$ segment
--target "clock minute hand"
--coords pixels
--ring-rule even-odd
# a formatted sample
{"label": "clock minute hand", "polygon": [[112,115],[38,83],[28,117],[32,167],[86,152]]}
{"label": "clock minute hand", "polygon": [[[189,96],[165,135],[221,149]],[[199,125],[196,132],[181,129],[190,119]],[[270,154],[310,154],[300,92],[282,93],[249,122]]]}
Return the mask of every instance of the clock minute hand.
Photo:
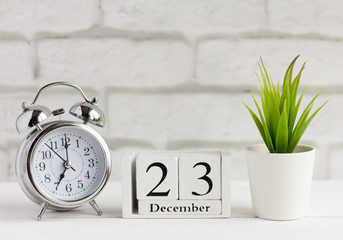
{"label": "clock minute hand", "polygon": [[65,136],[65,144],[64,144],[66,151],[66,161],[69,161],[68,154],[68,147],[66,135]]}
{"label": "clock minute hand", "polygon": [[69,160],[68,152],[69,144],[67,142],[67,138],[65,134],[65,142],[64,146],[65,144],[66,154],[66,160],[65,164],[70,165],[70,168],[74,171],[76,170],[71,166],[71,162]]}
{"label": "clock minute hand", "polygon": [[[66,160],[60,156],[57,152],[53,150],[53,148],[49,146],[49,145],[45,143],[46,146],[50,149],[64,162],[66,162]],[[74,171],[76,170],[72,167],[70,168]]]}
{"label": "clock minute hand", "polygon": [[57,152],[53,150],[53,148],[49,146],[49,145],[45,143],[45,145],[55,153],[61,160],[65,162],[66,160],[60,156]]}

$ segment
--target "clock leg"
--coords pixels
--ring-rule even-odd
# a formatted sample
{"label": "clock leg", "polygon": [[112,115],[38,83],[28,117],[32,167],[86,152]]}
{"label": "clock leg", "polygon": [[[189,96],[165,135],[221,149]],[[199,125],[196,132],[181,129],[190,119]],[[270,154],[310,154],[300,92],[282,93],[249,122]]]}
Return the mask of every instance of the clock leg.
{"label": "clock leg", "polygon": [[46,203],[42,203],[41,208],[39,214],[36,219],[38,221],[40,221],[43,215],[48,207],[48,204]]}
{"label": "clock leg", "polygon": [[98,216],[101,216],[102,214],[102,212],[95,201],[96,200],[93,200],[89,202],[89,203],[97,213]]}

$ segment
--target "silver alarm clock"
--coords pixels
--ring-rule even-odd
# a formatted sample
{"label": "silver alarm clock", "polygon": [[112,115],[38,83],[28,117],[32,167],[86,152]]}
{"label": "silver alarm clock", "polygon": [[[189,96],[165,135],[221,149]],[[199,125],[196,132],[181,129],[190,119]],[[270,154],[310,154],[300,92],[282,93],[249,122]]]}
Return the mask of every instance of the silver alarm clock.
{"label": "silver alarm clock", "polygon": [[[110,152],[103,138],[93,129],[87,125],[88,123],[96,126],[103,127],[105,122],[104,114],[98,107],[96,98],[89,100],[80,87],[74,84],[66,82],[54,82],[43,87],[39,90],[32,104],[28,105],[24,102],[22,105],[24,112],[17,118],[16,126],[18,133],[34,128],[27,136],[21,144],[17,153],[16,166],[16,174],[21,187],[25,193],[32,201],[41,206],[37,219],[40,220],[46,209],[59,210],[67,210],[79,207],[88,203],[94,208],[98,215],[102,214],[94,199],[98,195],[105,185],[110,175],[111,165]],[[66,121],[60,120],[42,123],[52,115],[56,116],[64,113],[64,109],[58,109],[54,111],[50,111],[47,107],[35,104],[41,92],[49,88],[62,85],[77,89],[82,95],[85,101],[73,105],[69,112],[74,116],[82,120],[82,122]]]}

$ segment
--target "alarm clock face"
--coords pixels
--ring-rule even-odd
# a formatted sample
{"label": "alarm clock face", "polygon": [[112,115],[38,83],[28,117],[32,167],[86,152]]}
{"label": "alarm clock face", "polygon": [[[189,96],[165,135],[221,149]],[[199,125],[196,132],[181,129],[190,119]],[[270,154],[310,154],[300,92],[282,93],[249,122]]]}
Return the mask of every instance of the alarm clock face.
{"label": "alarm clock face", "polygon": [[63,201],[78,201],[87,198],[98,190],[106,177],[106,170],[107,160],[106,153],[101,143],[97,137],[89,131],[79,127],[61,127],[50,131],[36,143],[32,151],[30,164],[31,176],[37,190],[46,197],[50,199],[55,199]]}

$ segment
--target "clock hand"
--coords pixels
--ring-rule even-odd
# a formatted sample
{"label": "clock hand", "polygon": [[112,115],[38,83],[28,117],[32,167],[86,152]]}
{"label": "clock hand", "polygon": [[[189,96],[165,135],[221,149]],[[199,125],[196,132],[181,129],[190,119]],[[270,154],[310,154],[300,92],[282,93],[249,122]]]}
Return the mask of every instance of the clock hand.
{"label": "clock hand", "polygon": [[68,149],[67,138],[65,134],[65,144],[64,144],[66,151],[66,161],[69,161],[68,154]]}
{"label": "clock hand", "polygon": [[76,170],[71,166],[71,162],[69,161],[68,150],[69,144],[67,142],[67,138],[65,134],[65,142],[64,146],[65,144],[66,153],[66,157],[65,166],[66,168],[70,168],[74,171]]}
{"label": "clock hand", "polygon": [[[63,159],[57,152],[53,150],[53,148],[49,146],[49,145],[45,143],[46,146],[50,149],[64,162],[65,162],[67,161]],[[70,168],[74,171],[76,170],[72,167]]]}
{"label": "clock hand", "polygon": [[55,153],[61,160],[65,162],[66,160],[63,159],[57,152],[53,150],[53,148],[49,146],[49,145],[45,143],[45,145]]}
{"label": "clock hand", "polygon": [[60,177],[59,181],[54,184],[57,184],[56,189],[57,191],[58,189],[58,187],[62,180],[65,176],[65,172],[67,169],[66,167],[63,172],[60,176]]}

